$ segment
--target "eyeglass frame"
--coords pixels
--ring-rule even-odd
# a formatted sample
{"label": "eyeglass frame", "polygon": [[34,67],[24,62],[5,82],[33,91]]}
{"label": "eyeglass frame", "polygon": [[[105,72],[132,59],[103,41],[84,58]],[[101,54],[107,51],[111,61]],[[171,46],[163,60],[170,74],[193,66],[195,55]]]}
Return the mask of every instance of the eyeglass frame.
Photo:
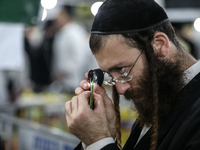
{"label": "eyeglass frame", "polygon": [[[103,83],[105,85],[114,86],[115,84],[115,82],[121,83],[125,83],[131,80],[132,80],[133,76],[131,75],[130,74],[132,70],[139,58],[143,52],[143,49],[140,54],[137,58],[136,60],[128,72],[125,72],[119,76],[115,78],[113,78],[113,77],[108,74],[110,73],[104,72],[103,71],[104,75],[106,73],[111,77],[111,80],[109,81],[104,80]],[[125,81],[126,80],[119,81],[118,79],[121,77],[125,78],[129,76],[131,78],[129,79]]]}

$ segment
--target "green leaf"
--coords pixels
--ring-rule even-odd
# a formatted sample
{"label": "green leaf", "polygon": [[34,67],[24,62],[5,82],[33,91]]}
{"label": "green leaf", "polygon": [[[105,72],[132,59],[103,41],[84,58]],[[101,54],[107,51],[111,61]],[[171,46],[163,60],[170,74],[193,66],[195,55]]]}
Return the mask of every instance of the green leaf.
{"label": "green leaf", "polygon": [[93,86],[94,82],[93,80],[91,83],[91,88],[90,86],[91,91],[90,100],[90,108],[93,109],[94,109],[94,105],[93,96],[94,84]]}

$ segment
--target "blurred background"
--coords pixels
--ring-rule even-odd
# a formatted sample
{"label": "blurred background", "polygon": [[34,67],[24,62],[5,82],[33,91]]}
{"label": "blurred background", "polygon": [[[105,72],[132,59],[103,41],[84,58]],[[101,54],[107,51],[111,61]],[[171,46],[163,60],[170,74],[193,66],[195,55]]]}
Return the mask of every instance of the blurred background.
{"label": "blurred background", "polygon": [[[84,74],[91,69],[99,68],[90,51],[88,41],[91,27],[94,17],[103,1],[91,0],[1,0],[0,3],[0,134],[4,141],[6,150],[72,150],[77,144],[80,141],[68,131],[65,118],[64,104],[74,96],[74,90],[84,78]],[[177,36],[183,45],[196,59],[200,58],[200,0],[156,0],[166,11],[172,23],[176,30]],[[122,96],[120,104],[122,123],[122,146],[129,135],[132,124],[138,115],[130,110],[130,106]],[[110,98],[112,94],[110,87],[106,87]]]}

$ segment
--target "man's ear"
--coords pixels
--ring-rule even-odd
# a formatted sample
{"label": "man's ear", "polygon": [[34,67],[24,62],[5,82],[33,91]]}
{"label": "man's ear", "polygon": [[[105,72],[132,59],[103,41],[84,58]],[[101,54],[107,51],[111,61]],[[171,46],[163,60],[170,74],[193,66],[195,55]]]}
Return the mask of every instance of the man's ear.
{"label": "man's ear", "polygon": [[154,50],[156,54],[158,54],[159,57],[166,57],[169,53],[169,46],[170,42],[166,34],[162,32],[156,32],[154,35],[152,42],[153,43],[151,43]]}

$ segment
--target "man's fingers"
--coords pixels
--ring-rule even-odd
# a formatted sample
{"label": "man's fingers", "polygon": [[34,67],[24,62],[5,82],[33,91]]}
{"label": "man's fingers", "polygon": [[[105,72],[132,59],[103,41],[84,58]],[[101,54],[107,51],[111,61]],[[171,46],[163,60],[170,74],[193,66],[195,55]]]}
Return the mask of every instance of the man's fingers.
{"label": "man's fingers", "polygon": [[78,97],[76,96],[74,97],[73,97],[71,101],[72,113],[77,111],[78,109]]}
{"label": "man's fingers", "polygon": [[95,106],[98,105],[102,107],[104,107],[104,103],[102,95],[101,95],[94,93],[94,100]]}
{"label": "man's fingers", "polygon": [[94,88],[94,92],[98,94],[103,94],[103,90],[101,89],[104,87],[101,87],[97,84],[95,84]]}
{"label": "man's fingers", "polygon": [[90,87],[90,85],[88,81],[84,80],[83,79],[80,83],[80,87],[85,90],[88,90]]}
{"label": "man's fingers", "polygon": [[100,87],[97,83],[94,87],[94,92],[103,96],[104,98],[105,96],[108,97],[107,94],[107,93],[104,87],[102,86]]}
{"label": "man's fingers", "polygon": [[77,87],[75,90],[75,94],[78,95],[79,95],[83,92],[86,91],[80,87]]}
{"label": "man's fingers", "polygon": [[65,107],[66,115],[69,116],[67,115],[71,114],[72,110],[71,101],[72,100],[68,101],[65,103]]}
{"label": "man's fingers", "polygon": [[88,73],[89,72],[85,73],[85,78],[88,79]]}
{"label": "man's fingers", "polygon": [[105,105],[110,107],[112,105],[112,101],[108,96],[106,91],[103,86],[100,87],[99,85],[95,85],[94,89],[95,93],[100,94],[103,98],[104,103]]}
{"label": "man's fingers", "polygon": [[74,114],[78,113],[79,111],[88,107],[89,109],[89,103],[88,105],[90,94],[92,92],[88,91],[86,91],[81,94],[77,96],[74,96],[71,100],[66,102],[65,105],[66,119],[69,121],[71,117]]}
{"label": "man's fingers", "polygon": [[87,91],[83,92],[83,93],[79,95],[78,105],[79,105],[83,108],[89,107],[89,102],[88,104],[91,92],[90,91]]}

